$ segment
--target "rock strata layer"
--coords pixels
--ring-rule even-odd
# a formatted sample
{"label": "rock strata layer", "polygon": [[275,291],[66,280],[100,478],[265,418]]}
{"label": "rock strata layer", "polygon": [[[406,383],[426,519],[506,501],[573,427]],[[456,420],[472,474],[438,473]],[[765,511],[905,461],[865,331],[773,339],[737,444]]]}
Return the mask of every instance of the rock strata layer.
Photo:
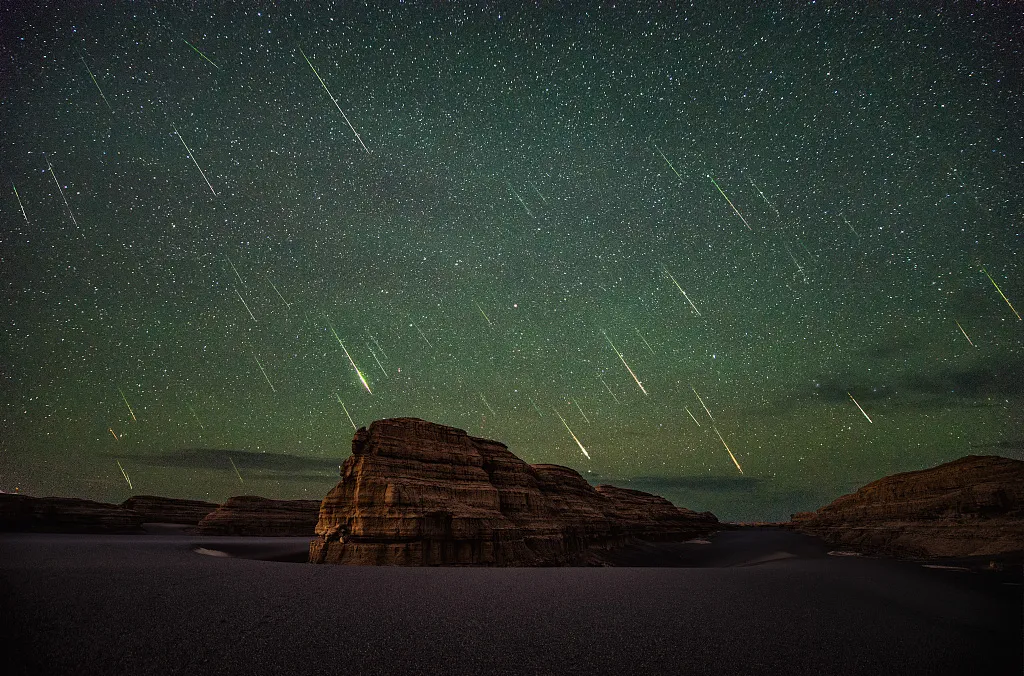
{"label": "rock strata layer", "polygon": [[677,508],[662,497],[611,486],[592,487],[578,472],[564,466],[526,464],[501,443],[468,435],[465,431],[416,419],[400,418],[377,421],[355,433],[351,456],[342,464],[342,479],[323,500],[310,551],[311,562],[364,565],[562,565],[587,562],[589,551],[626,544],[637,539],[683,539],[705,535],[719,526],[714,515]]}
{"label": "rock strata layer", "polygon": [[1024,540],[1024,462],[997,456],[967,456],[929,469],[892,475],[866,485],[852,494],[843,496],[817,511],[792,515],[791,526],[820,537],[833,545],[862,551],[909,557],[1021,556]]}
{"label": "rock strata layer", "polygon": [[320,502],[313,500],[276,500],[254,496],[239,496],[229,498],[226,502],[204,517],[198,524],[197,531],[204,535],[268,536],[300,536],[313,535],[319,514]]}
{"label": "rock strata layer", "polygon": [[144,522],[176,524],[196,525],[206,516],[218,508],[218,504],[202,501],[143,495],[131,497],[121,503],[121,507],[136,512],[142,517]]}
{"label": "rock strata layer", "polygon": [[141,526],[144,520],[141,514],[117,505],[76,498],[48,497],[41,498],[15,494],[0,494],[0,531],[71,533],[141,533]]}

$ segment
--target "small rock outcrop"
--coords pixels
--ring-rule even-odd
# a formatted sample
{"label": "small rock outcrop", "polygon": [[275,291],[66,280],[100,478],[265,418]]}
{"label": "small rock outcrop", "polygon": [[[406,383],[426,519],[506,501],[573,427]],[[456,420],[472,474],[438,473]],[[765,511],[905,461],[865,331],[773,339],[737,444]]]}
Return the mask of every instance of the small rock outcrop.
{"label": "small rock outcrop", "polygon": [[196,525],[207,515],[219,507],[216,503],[193,500],[144,495],[130,497],[121,504],[122,508],[132,510],[142,516],[144,522],[153,523]]}
{"label": "small rock outcrop", "polygon": [[972,455],[929,469],[892,475],[870,483],[818,510],[792,515],[791,526],[822,538],[832,545],[868,552],[907,557],[933,558],[940,557],[1020,556],[1024,550],[1024,462],[997,456],[976,456]]}
{"label": "small rock outcrop", "polygon": [[255,496],[238,496],[231,498],[204,517],[198,524],[197,532],[204,535],[267,536],[302,536],[313,535],[319,516],[320,501],[311,500],[276,500]]}
{"label": "small rock outcrop", "polygon": [[594,488],[575,470],[555,465],[528,465],[499,442],[470,436],[462,430],[411,418],[379,420],[355,432],[351,455],[342,466],[342,479],[323,500],[310,551],[311,562],[364,565],[561,565],[586,562],[589,550],[619,546],[639,539],[681,539],[708,534],[719,525],[714,515],[677,508],[661,497],[605,485]]}
{"label": "small rock outcrop", "polygon": [[52,497],[40,498],[17,494],[0,494],[0,531],[68,533],[142,533],[141,527],[144,520],[141,514],[117,505],[76,498]]}

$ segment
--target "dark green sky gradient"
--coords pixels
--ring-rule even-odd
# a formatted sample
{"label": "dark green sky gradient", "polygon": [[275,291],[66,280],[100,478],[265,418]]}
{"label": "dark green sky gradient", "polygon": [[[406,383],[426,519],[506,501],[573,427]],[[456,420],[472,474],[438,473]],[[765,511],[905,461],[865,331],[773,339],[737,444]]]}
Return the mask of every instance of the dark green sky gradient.
{"label": "dark green sky gradient", "polygon": [[[1024,328],[980,268],[1022,309],[1022,20],[1011,5],[844,8],[718,5],[714,8],[618,9],[320,5],[297,8],[101,3],[76,8],[2,9],[5,94],[0,112],[3,287],[0,489],[120,500],[135,492],[219,499],[238,493],[318,498],[333,484],[353,433],[337,396],[360,425],[389,416],[418,416],[502,441],[527,461],[570,465],[592,481],[644,488],[727,519],[774,519],[819,505],[883,474],[928,466],[974,452],[1023,457]],[[364,152],[297,49],[300,44],[373,154]],[[691,388],[699,391],[746,474],[739,476]],[[329,319],[374,391],[366,393],[328,327]],[[650,394],[646,397],[603,338],[605,329]],[[47,152],[79,227],[69,217],[42,154]],[[214,197],[171,126],[176,126],[214,187]],[[748,221],[748,230],[707,178],[711,174]],[[560,413],[592,456],[588,462],[554,412]],[[665,265],[701,311],[698,318],[663,269]],[[78,53],[82,54],[113,110],[101,99]],[[215,69],[188,46],[185,38],[217,64]],[[872,416],[868,423],[846,392]]]}

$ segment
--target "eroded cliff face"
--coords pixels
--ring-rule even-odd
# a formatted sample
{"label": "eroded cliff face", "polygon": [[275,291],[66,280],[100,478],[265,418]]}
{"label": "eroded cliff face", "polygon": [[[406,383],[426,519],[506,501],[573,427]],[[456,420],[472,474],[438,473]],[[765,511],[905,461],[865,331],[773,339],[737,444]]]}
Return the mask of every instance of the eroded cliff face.
{"label": "eroded cliff face", "polygon": [[130,497],[121,504],[122,508],[131,510],[140,515],[145,522],[190,525],[195,525],[219,506],[215,503],[192,500],[143,495]]}
{"label": "eroded cliff face", "polygon": [[635,491],[605,486],[593,488],[574,470],[554,465],[528,465],[496,441],[472,437],[462,430],[410,418],[379,420],[355,433],[352,454],[342,466],[342,479],[321,502],[316,539],[310,545],[311,562],[364,565],[557,565],[583,561],[589,548],[617,546],[637,537],[683,538],[706,534],[718,525],[714,516],[675,508],[667,500]]}
{"label": "eroded cliff face", "polygon": [[255,496],[237,496],[231,498],[204,517],[198,524],[197,531],[203,535],[266,536],[299,536],[312,535],[318,518],[319,502],[312,500],[276,500]]}
{"label": "eroded cliff face", "polygon": [[892,475],[866,485],[852,494],[843,496],[817,511],[793,515],[793,527],[819,536],[836,546],[900,556],[940,557],[997,556],[1023,552],[1024,548],[1024,462],[997,456],[968,456],[930,469]]}

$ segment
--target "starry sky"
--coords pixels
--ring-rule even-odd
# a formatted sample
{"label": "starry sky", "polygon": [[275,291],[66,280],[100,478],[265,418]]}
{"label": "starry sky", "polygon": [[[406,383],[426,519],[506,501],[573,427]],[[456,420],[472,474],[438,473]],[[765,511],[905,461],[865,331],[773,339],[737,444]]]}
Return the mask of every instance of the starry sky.
{"label": "starry sky", "polygon": [[572,466],[591,481],[648,490],[727,520],[773,520],[819,506],[885,474],[927,467],[972,453],[1024,458],[1024,271],[1022,231],[1024,20],[1012,3],[670,3],[666,6],[498,3],[38,3],[5,3],[1,9],[0,246],[4,303],[0,319],[0,490],[118,501],[139,493],[219,500],[235,494],[320,499],[335,482],[355,427],[395,415],[424,418],[505,442],[523,460]]}

